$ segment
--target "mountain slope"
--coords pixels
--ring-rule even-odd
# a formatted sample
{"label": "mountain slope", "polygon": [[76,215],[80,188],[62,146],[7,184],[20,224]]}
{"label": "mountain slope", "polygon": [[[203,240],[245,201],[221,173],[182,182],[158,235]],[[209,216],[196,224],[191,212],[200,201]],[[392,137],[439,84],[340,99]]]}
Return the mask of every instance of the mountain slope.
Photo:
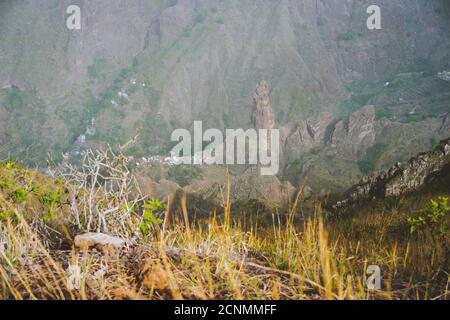
{"label": "mountain slope", "polygon": [[[50,150],[59,158],[62,152],[73,152],[83,147],[94,147],[100,144],[124,142],[135,133],[136,128],[143,128],[140,141],[132,154],[139,156],[166,152],[170,146],[170,132],[177,127],[190,128],[194,119],[203,119],[205,127],[246,127],[250,125],[251,96],[257,82],[264,79],[271,84],[270,97],[278,125],[293,135],[299,123],[320,117],[320,112],[329,112],[337,121],[368,104],[375,104],[377,114],[399,112],[399,100],[376,90],[402,72],[423,71],[434,73],[443,69],[450,59],[449,16],[449,2],[442,0],[427,2],[413,0],[407,3],[381,0],[383,31],[369,31],[366,27],[368,1],[345,0],[341,1],[308,0],[304,1],[200,1],[186,0],[82,1],[82,31],[70,31],[65,28],[65,10],[70,1],[44,0],[38,6],[32,1],[13,2],[8,0],[0,3],[0,125],[1,159],[10,154],[33,163],[42,163]],[[298,177],[317,176],[319,190],[328,177],[320,179],[321,166],[329,163],[326,155],[312,153],[294,143],[286,153],[287,165],[297,161],[318,163],[317,169],[299,172]],[[342,170],[352,173],[342,181],[334,183],[339,189],[363,175],[356,161],[368,161],[364,147],[350,159],[343,159],[330,175],[332,180]],[[445,103],[450,100],[447,87],[432,93],[414,91],[415,86],[408,79],[390,88],[393,95],[401,92],[406,100],[440,98]],[[378,140],[373,144],[390,145],[405,127],[399,118],[391,117],[393,125],[374,130]],[[432,123],[433,132],[447,103],[430,113],[427,102],[416,107],[417,113]],[[409,149],[427,148],[432,137],[427,134],[411,148],[407,142],[403,156],[411,156]],[[389,147],[380,166],[396,160]],[[421,124],[412,124],[404,139],[408,141]],[[95,131],[88,130],[95,118]]]}

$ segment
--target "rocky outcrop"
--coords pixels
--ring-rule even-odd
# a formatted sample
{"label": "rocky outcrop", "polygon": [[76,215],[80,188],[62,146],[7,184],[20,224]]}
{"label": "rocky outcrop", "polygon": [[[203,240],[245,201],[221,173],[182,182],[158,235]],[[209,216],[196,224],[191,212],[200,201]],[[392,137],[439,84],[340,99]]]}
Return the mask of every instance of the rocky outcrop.
{"label": "rocky outcrop", "polygon": [[406,162],[396,164],[386,171],[368,176],[363,178],[360,183],[351,188],[345,195],[343,200],[339,201],[332,206],[335,213],[340,213],[372,199],[380,199],[392,196],[397,196],[416,191],[435,178],[446,166],[450,164],[450,139],[441,141],[438,147],[433,151],[426,153],[422,153]]}
{"label": "rocky outcrop", "polygon": [[322,112],[318,117],[300,121],[290,133],[285,142],[285,148],[291,159],[292,158],[298,158],[301,154],[309,151],[313,148],[327,143],[334,126],[335,120],[332,114],[328,112]]}
{"label": "rocky outcrop", "polygon": [[375,110],[374,106],[366,106],[351,114],[348,119],[336,121],[331,113],[326,112],[322,113],[315,119],[301,120],[291,132],[285,142],[285,148],[290,157],[295,159],[314,148],[320,146],[329,145],[334,149],[336,154],[341,158],[349,160],[357,160],[369,148],[374,144],[376,136],[375,123]]}
{"label": "rocky outcrop", "polygon": [[331,142],[333,147],[335,147],[340,157],[350,160],[358,160],[364,152],[374,144],[376,135],[374,126],[375,118],[375,110],[374,106],[367,106],[351,114],[347,120],[338,122],[332,134]]}

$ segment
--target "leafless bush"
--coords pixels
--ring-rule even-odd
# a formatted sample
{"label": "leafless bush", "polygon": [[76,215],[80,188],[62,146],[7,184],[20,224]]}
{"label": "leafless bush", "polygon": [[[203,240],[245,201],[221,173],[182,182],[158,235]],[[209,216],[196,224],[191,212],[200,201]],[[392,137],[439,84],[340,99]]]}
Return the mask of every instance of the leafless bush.
{"label": "leafless bush", "polygon": [[66,160],[55,168],[55,176],[64,178],[65,186],[69,193],[71,218],[73,223],[83,232],[106,232],[113,233],[128,239],[135,239],[139,234],[138,229],[140,217],[136,210],[140,202],[145,199],[140,190],[137,182],[129,168],[129,159],[122,153],[128,144],[116,151],[109,146],[105,149],[83,151],[80,164],[71,164]]}

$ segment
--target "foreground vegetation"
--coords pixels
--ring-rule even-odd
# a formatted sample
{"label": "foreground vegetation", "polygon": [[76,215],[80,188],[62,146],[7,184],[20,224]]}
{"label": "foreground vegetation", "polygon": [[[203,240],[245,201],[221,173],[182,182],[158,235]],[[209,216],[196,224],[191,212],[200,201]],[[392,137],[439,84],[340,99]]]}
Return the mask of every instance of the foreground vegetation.
{"label": "foreground vegetation", "polygon": [[[70,166],[54,170],[60,178],[49,178],[11,162],[0,164],[0,299],[444,299],[449,298],[448,249],[448,237],[433,237],[432,231],[425,228],[411,234],[412,222],[435,194],[375,202],[344,217],[324,221],[320,204],[304,209],[300,193],[285,214],[272,214],[270,226],[263,226],[251,213],[234,215],[225,189],[221,214],[212,212],[209,219],[198,221],[189,214],[184,197],[180,210],[173,210],[170,197],[167,206],[144,197],[135,186],[132,174],[127,170],[125,158],[110,151],[86,154],[81,170]],[[101,231],[127,239],[127,247],[121,250],[79,250],[73,246],[74,236],[87,231]],[[378,291],[368,291],[366,284],[366,270],[369,265],[378,265],[382,272],[382,288]],[[448,216],[441,220],[448,224]]]}

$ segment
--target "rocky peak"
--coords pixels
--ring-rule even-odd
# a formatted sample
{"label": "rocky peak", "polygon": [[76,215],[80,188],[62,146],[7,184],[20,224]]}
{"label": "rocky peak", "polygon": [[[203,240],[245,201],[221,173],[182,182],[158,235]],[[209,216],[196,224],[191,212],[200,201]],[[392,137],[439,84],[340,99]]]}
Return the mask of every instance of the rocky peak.
{"label": "rocky peak", "polygon": [[273,111],[271,107],[269,96],[269,83],[263,79],[257,86],[253,98],[253,107],[251,116],[251,120],[252,124],[255,129],[275,129],[275,116]]}

